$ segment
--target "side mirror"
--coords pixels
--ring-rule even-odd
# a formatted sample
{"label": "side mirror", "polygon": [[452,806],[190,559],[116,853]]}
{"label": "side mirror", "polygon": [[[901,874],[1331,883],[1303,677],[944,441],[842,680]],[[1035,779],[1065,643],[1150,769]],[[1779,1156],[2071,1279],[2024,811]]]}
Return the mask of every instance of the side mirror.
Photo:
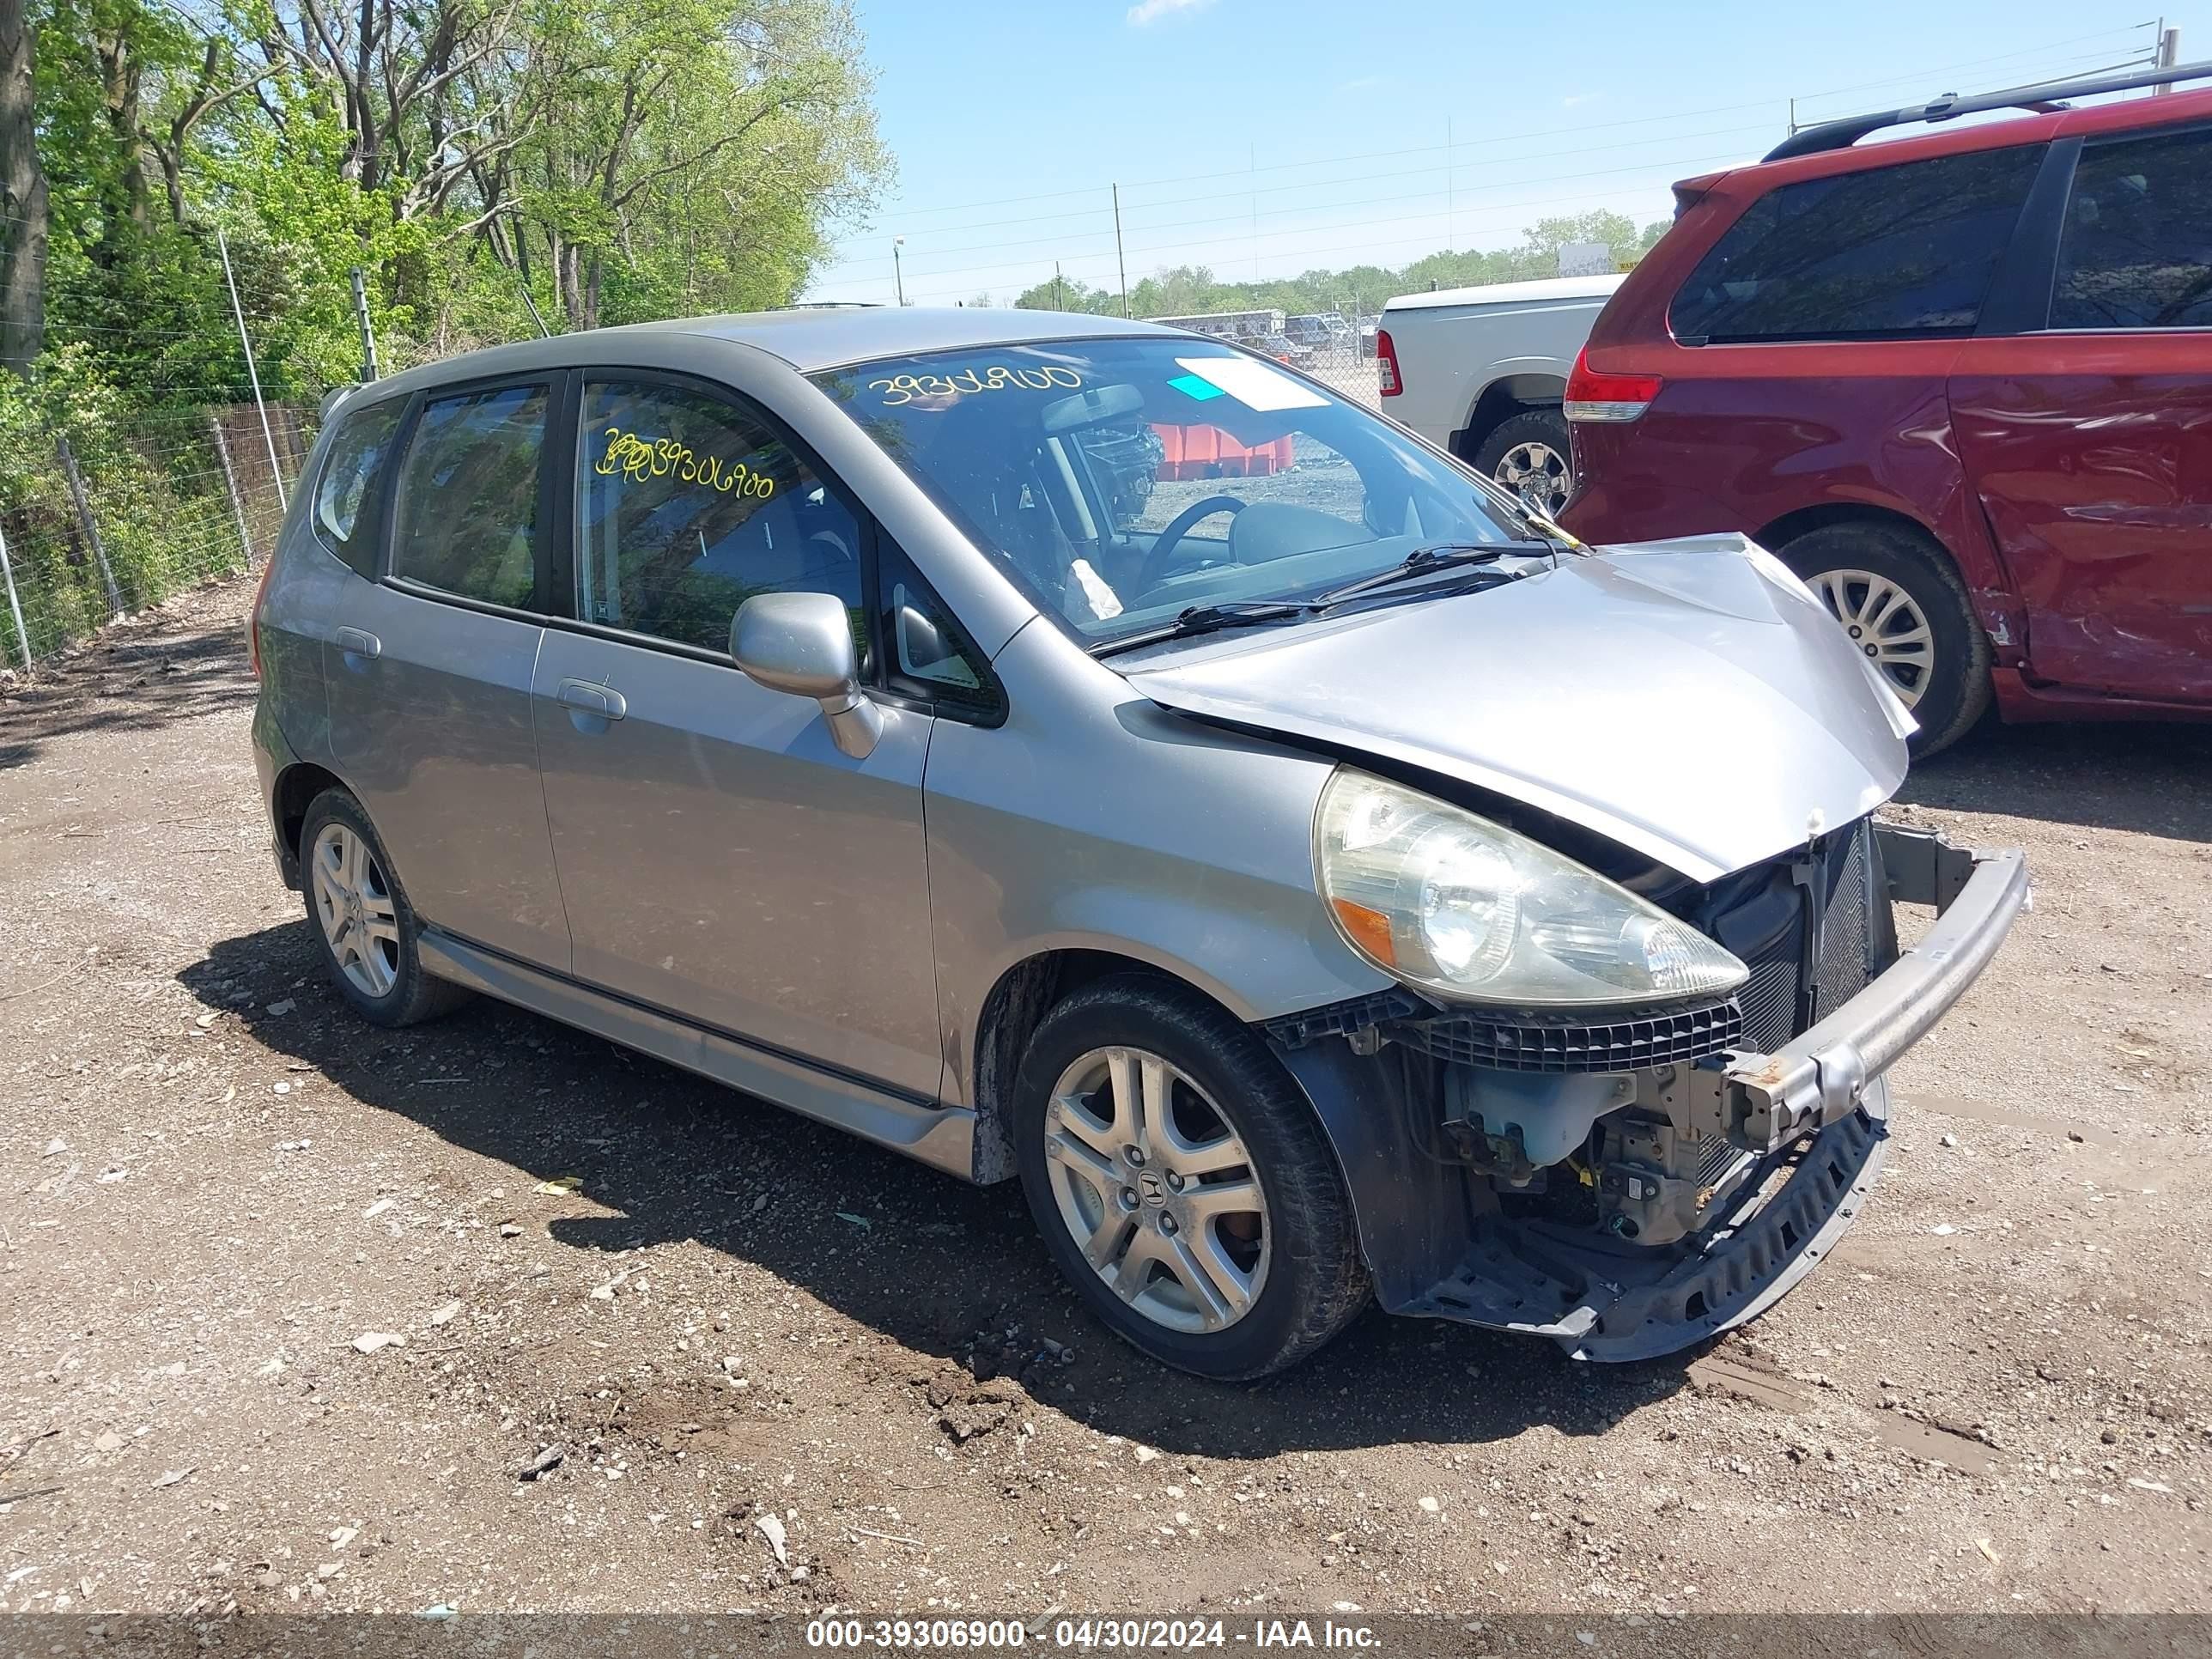
{"label": "side mirror", "polygon": [[858,658],[845,603],[822,592],[758,594],[744,601],[732,621],[729,653],[738,668],[765,689],[817,701],[824,714],[838,750],[854,759],[866,759],[880,737],[884,717],[860,683]]}

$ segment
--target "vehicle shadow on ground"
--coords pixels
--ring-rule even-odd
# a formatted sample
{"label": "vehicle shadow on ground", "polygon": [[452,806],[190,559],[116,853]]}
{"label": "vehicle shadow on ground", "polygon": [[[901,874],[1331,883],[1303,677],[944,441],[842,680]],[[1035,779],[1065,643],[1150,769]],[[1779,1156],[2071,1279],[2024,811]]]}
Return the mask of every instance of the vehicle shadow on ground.
{"label": "vehicle shadow on ground", "polygon": [[2212,724],[2136,724],[2006,726],[1988,720],[1955,746],[1911,769],[1897,799],[1933,808],[1984,812],[2202,842],[2212,841]]}
{"label": "vehicle shadow on ground", "polygon": [[182,719],[250,704],[256,693],[241,628],[234,617],[179,631],[159,626],[135,634],[127,625],[57,665],[43,666],[35,678],[0,699],[0,769],[20,766],[34,759],[46,744],[71,734],[115,727],[145,732]]}
{"label": "vehicle shadow on ground", "polygon": [[[522,1172],[506,1186],[576,1174],[586,1197],[614,1215],[554,1220],[553,1241],[578,1249],[616,1251],[690,1239],[753,1264],[913,1351],[919,1373],[995,1354],[1043,1407],[1167,1451],[1235,1458],[1414,1441],[1460,1443],[1501,1439],[1540,1424],[1572,1435],[1595,1434],[1681,1387],[1686,1359],[1624,1368],[1576,1365],[1547,1343],[1369,1312],[1312,1361],[1263,1385],[1212,1385],[1159,1367],[1127,1349],[1083,1310],[1048,1261],[1016,1183],[980,1189],[720,1086],[487,999],[434,1025],[389,1032],[363,1024],[326,984],[304,920],[222,941],[178,976],[207,1006],[235,1014],[257,1042],[316,1069],[355,1101],[411,1119],[452,1144]],[[1048,1339],[1073,1349],[1073,1362],[1021,1364]],[[260,1011],[289,1000],[296,1006],[279,1017]]]}

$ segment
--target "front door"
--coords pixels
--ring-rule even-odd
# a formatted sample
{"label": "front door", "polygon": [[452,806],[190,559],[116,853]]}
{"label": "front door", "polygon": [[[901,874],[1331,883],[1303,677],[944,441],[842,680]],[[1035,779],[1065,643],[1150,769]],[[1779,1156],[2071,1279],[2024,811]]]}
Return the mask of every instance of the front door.
{"label": "front door", "polygon": [[540,477],[556,385],[544,380],[441,393],[425,401],[401,460],[392,500],[388,574],[382,580],[349,579],[325,652],[332,747],[342,777],[369,812],[414,906],[428,922],[533,963],[566,970],[569,945],[538,772],[529,689],[544,630],[536,615],[547,569],[543,532],[551,496]]}
{"label": "front door", "polygon": [[533,682],[538,747],[579,979],[770,1048],[920,1097],[936,1097],[942,1073],[922,822],[922,775],[933,718],[888,706],[881,740],[864,762],[839,753],[817,704],[755,685],[726,657],[729,625],[742,599],[759,592],[824,591],[845,600],[865,641],[862,525],[813,465],[755,412],[684,382],[586,378],[576,475],[575,628],[548,631]]}
{"label": "front door", "polygon": [[1954,368],[1950,397],[1960,451],[2027,615],[2028,660],[2037,678],[2069,687],[2168,701],[2212,703],[2212,128],[2091,142],[2081,149],[2058,244],[2048,333],[1967,342]]}

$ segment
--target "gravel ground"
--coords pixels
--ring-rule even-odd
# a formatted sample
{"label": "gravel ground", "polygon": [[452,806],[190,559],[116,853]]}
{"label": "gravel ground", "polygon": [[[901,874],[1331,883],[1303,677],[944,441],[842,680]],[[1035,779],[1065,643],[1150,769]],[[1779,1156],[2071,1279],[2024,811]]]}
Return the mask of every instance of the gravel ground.
{"label": "gravel ground", "polygon": [[2212,729],[1988,731],[1911,779],[1910,816],[2031,852],[2038,902],[1968,1001],[1899,1068],[1896,1154],[1865,1218],[1831,1262],[1755,1328],[1681,1361],[1579,1368],[1538,1344],[1370,1314],[1312,1364],[1261,1388],[1212,1388],[1139,1361],[1089,1322],[1054,1279],[1011,1187],[980,1192],[527,1014],[483,1002],[432,1028],[380,1033],[350,1018],[317,974],[299,903],[273,873],[246,740],[251,696],[233,584],[121,629],[0,706],[0,1592],[11,1609],[906,1610],[1367,1611],[2201,1610],[2212,1604],[2212,1396],[2204,1362],[2212,1279]]}

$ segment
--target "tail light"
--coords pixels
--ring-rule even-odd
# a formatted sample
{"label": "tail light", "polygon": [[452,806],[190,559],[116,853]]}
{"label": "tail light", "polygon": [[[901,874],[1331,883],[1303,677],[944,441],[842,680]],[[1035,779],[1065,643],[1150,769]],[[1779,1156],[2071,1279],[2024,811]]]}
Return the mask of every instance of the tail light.
{"label": "tail light", "polygon": [[262,675],[260,633],[262,616],[270,582],[276,562],[276,553],[273,548],[264,566],[248,617],[249,653],[252,676],[258,682]]}
{"label": "tail light", "polygon": [[1383,397],[1401,396],[1403,387],[1395,344],[1389,331],[1378,329],[1376,337],[1376,354],[1377,362],[1379,392]]}
{"label": "tail light", "polygon": [[1657,396],[1664,382],[1661,376],[1601,373],[1589,367],[1586,346],[1577,356],[1567,381],[1564,398],[1564,413],[1569,421],[1598,423],[1626,423],[1639,419]]}

